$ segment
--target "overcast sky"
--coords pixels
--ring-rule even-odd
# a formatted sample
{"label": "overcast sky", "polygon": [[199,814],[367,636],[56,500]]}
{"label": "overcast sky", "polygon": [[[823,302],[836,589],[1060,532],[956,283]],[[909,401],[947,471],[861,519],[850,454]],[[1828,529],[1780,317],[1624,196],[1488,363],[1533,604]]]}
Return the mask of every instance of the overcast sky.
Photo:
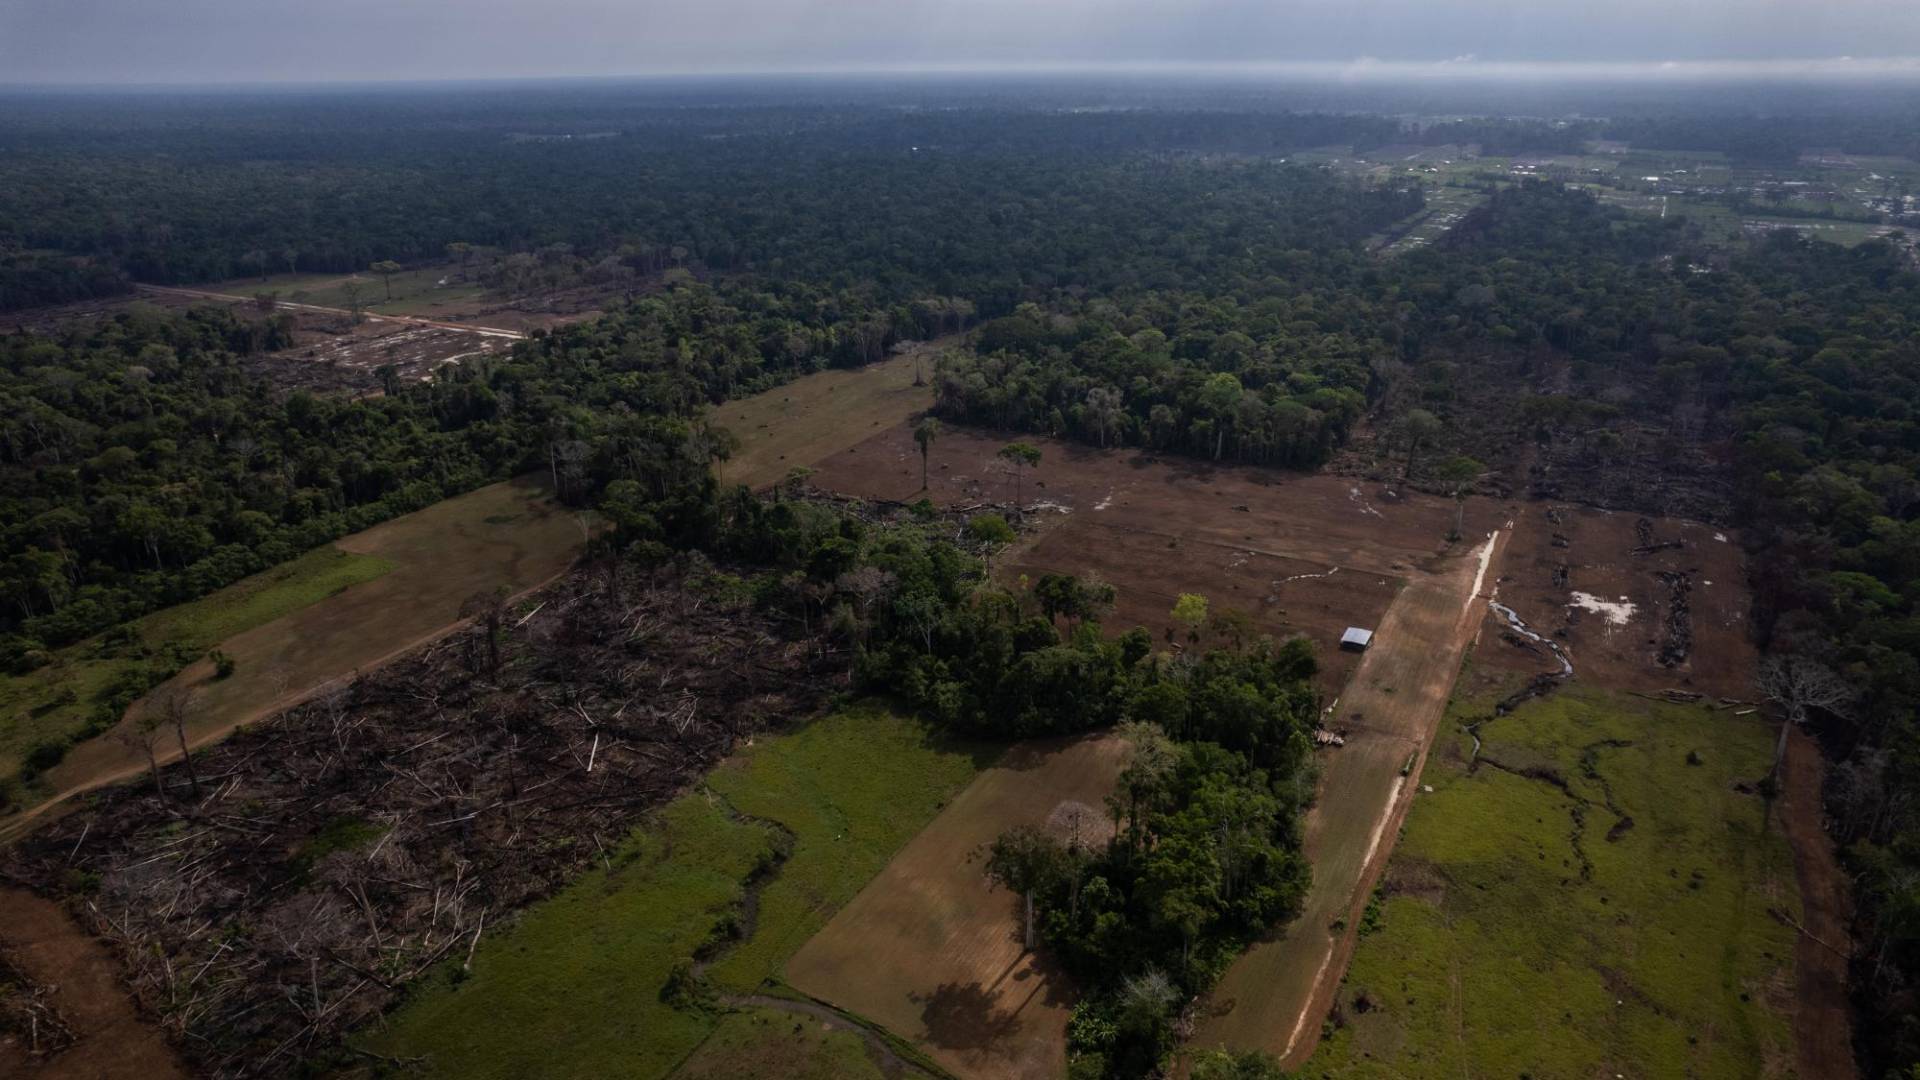
{"label": "overcast sky", "polygon": [[714,72],[1309,64],[1342,71],[1498,72],[1548,61],[1628,72],[1676,62],[1674,70],[1728,73],[1758,70],[1920,72],[1920,0],[670,0],[0,0],[0,83],[91,83],[381,80]]}

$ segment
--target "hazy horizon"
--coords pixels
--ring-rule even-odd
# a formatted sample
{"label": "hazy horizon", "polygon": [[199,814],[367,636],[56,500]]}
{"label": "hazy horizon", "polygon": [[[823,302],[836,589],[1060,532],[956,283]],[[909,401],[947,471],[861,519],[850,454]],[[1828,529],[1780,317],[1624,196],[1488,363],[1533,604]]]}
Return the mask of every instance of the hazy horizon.
{"label": "hazy horizon", "polygon": [[1039,5],[1003,0],[939,3],[928,0],[723,0],[696,6],[592,0],[343,0],[319,6],[279,0],[0,0],[0,83],[17,86],[195,86],[678,76],[1128,73],[1333,78],[1556,79],[1920,78],[1920,4],[1875,0],[1666,2],[1625,0],[1602,7],[1565,0],[1400,0],[1260,2],[1256,0],[1067,0]]}

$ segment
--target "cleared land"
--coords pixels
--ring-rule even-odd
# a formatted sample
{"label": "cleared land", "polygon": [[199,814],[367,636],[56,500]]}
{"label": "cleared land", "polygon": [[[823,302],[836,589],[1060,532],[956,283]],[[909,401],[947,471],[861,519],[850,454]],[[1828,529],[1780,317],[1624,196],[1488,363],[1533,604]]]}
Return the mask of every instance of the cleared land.
{"label": "cleared land", "polygon": [[[1301,633],[1320,646],[1322,691],[1338,695],[1360,658],[1334,647],[1346,626],[1376,627],[1402,582],[1444,563],[1453,508],[1449,501],[1340,477],[1225,466],[1129,449],[1108,451],[1042,438],[1023,438],[1042,450],[1042,462],[1021,482],[1030,520],[1042,525],[1038,538],[999,556],[999,570],[1008,580],[1050,572],[1096,573],[1117,587],[1117,608],[1108,628],[1119,632],[1139,624],[1162,636],[1174,598],[1181,592],[1205,593],[1216,613],[1229,607],[1247,613],[1258,630],[1283,637]],[[921,461],[909,425],[899,425],[818,463],[813,482],[824,488],[861,497],[909,500],[925,496],[943,507],[1013,503],[1016,485],[996,470],[995,453],[1008,438],[976,430],[946,427],[931,449],[928,491],[920,492]],[[1465,531],[1480,536],[1502,517],[1488,503],[1469,501]]]}
{"label": "cleared land", "polygon": [[1004,830],[1019,825],[1042,825],[1061,805],[1075,803],[1099,810],[1126,760],[1126,746],[1114,736],[1018,743],[972,783],[786,965],[787,980],[811,996],[866,1017],[913,1041],[943,1067],[963,1077],[1052,1079],[1065,1069],[1065,1027],[1075,996],[1069,981],[1041,955],[1023,951],[1018,896],[993,889],[983,873],[980,851]]}
{"label": "cleared land", "polygon": [[[23,1080],[170,1080],[189,1076],[160,1031],[141,1015],[121,982],[119,964],[106,946],[80,930],[59,906],[24,889],[0,888],[0,965],[44,992],[43,1002],[71,1039],[67,1042],[51,1030],[41,1032],[42,1054],[32,1054],[32,1031],[17,1039],[0,1030],[0,1075]],[[0,1009],[9,990],[6,979],[0,977]]]}
{"label": "cleared land", "polygon": [[818,1038],[821,1018],[770,1015],[771,1002],[738,1019],[671,1005],[660,994],[676,962],[707,955],[705,973],[724,996],[755,990],[778,976],[780,964],[905,843],[985,763],[984,748],[943,741],[921,722],[861,708],[820,720],[792,734],[759,739],[713,773],[703,787],[665,806],[608,856],[607,864],[525,912],[511,928],[481,940],[468,977],[452,964],[365,1040],[370,1049],[395,1056],[423,1056],[424,1075],[472,1077],[667,1076],[685,1063],[691,1076],[754,1075],[733,1070],[800,1044],[827,1064],[858,1061],[843,1037]]}
{"label": "cleared land", "polygon": [[98,710],[109,707],[124,686],[144,690],[156,665],[165,665],[167,652],[198,656],[232,636],[280,618],[341,591],[385,574],[394,564],[377,556],[353,554],[328,545],[287,563],[252,576],[201,599],[164,610],[135,621],[130,628],[139,644],[110,644],[100,636],[57,651],[49,665],[25,674],[0,674],[0,775],[13,775],[31,748],[80,736]]}
{"label": "cleared land", "polygon": [[1361,945],[1341,992],[1332,1034],[1307,1066],[1307,1075],[1345,1078],[1460,1075],[1745,1077],[1786,1075],[1790,1071],[1794,933],[1774,916],[1799,914],[1788,844],[1752,786],[1771,765],[1771,725],[1700,705],[1666,704],[1574,684],[1499,719],[1485,719],[1514,677],[1482,677],[1448,718],[1459,726],[1480,722],[1477,765],[1471,735],[1450,731],[1421,779],[1433,792],[1417,796],[1378,902],[1375,929]]}
{"label": "cleared land", "polygon": [[[1750,614],[1743,555],[1736,534],[1696,522],[1544,503],[1529,503],[1514,515],[1514,531],[1498,580],[1498,597],[1535,631],[1552,639],[1569,656],[1579,680],[1611,689],[1648,692],[1671,688],[1737,698],[1751,697],[1755,652],[1747,636]],[[1490,612],[1480,662],[1514,672],[1531,673],[1556,666],[1545,647],[1505,633],[1506,624]]]}
{"label": "cleared land", "polygon": [[1348,743],[1324,756],[1320,787],[1305,824],[1305,847],[1314,876],[1301,914],[1273,940],[1256,944],[1228,970],[1208,1001],[1193,1040],[1196,1045],[1266,1050],[1294,1063],[1311,1049],[1320,1019],[1351,953],[1364,900],[1391,850],[1417,776],[1453,688],[1465,649],[1481,619],[1481,602],[1505,532],[1495,534],[1408,585],[1388,611],[1368,652],[1339,700],[1329,725],[1349,732]]}
{"label": "cleared land", "polygon": [[[1320,646],[1323,691],[1338,703],[1327,723],[1348,733],[1348,744],[1326,756],[1318,805],[1307,819],[1307,850],[1316,874],[1305,912],[1278,940],[1258,945],[1226,974],[1196,1040],[1283,1052],[1312,1038],[1352,945],[1350,926],[1384,861],[1408,793],[1402,770],[1422,752],[1443,714],[1462,656],[1484,613],[1474,598],[1491,587],[1500,544],[1488,533],[1508,517],[1506,509],[1483,500],[1468,500],[1464,528],[1470,543],[1446,544],[1454,507],[1447,500],[1326,474],[1308,476],[1031,439],[1043,452],[1041,465],[1022,481],[1028,512],[1045,522],[1039,540],[1001,556],[1003,578],[1054,571],[1100,573],[1116,586],[1119,630],[1135,620],[1160,631],[1177,592],[1199,592],[1251,614],[1256,628],[1279,635],[1303,633]],[[825,487],[867,498],[919,498],[921,461],[904,425],[820,463],[813,480]],[[930,454],[928,496],[943,506],[1012,502],[1015,484],[994,469],[994,453],[1006,440],[971,430],[947,429]],[[1006,1041],[987,1026],[943,1049],[921,1017],[899,1006],[896,995],[843,1002],[927,1046],[951,1069],[998,1076],[1008,1065],[984,1056]],[[1377,629],[1374,648],[1362,657],[1336,650],[1340,631],[1355,625]],[[939,939],[930,934],[901,963],[927,965]],[[840,1001],[823,985],[812,992]],[[991,997],[976,1012],[999,1007]]]}
{"label": "cleared land", "polygon": [[[193,746],[217,739],[239,725],[261,719],[311,695],[328,683],[377,664],[460,624],[461,603],[477,592],[503,587],[516,594],[544,583],[566,569],[583,539],[578,517],[553,503],[540,483],[524,479],[485,487],[337,541],[340,551],[393,564],[389,573],[333,593],[281,617],[220,641],[219,647],[237,662],[233,676],[215,680],[211,661],[198,660],[161,687],[190,687],[196,696],[187,736]],[[54,795],[25,817],[83,791],[137,775],[147,767],[142,753],[113,738],[111,732],[77,745],[45,778]],[[162,762],[178,756],[171,738],[158,744]],[[113,730],[127,729],[136,721],[130,716]],[[18,816],[5,824],[15,829],[24,822]]]}
{"label": "cleared land", "polygon": [[[932,406],[931,385],[914,386],[916,369],[931,369],[930,358],[909,353],[858,369],[831,369],[798,379],[784,386],[718,406],[714,417],[740,440],[740,448],[722,468],[723,480],[761,488],[780,481],[794,468],[808,466]],[[917,352],[929,353],[947,342],[937,341],[914,346]]]}

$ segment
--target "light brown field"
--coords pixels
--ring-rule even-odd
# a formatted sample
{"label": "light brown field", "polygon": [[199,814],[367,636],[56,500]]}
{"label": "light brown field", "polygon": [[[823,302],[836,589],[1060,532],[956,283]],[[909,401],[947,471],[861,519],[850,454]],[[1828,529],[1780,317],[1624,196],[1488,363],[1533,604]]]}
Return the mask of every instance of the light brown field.
{"label": "light brown field", "polygon": [[1018,743],[968,787],[788,963],[785,974],[795,988],[872,1020],[917,1043],[940,1064],[961,1077],[1001,1080],[1052,1080],[1065,1070],[1065,1028],[1074,999],[1072,986],[1044,957],[1023,951],[1020,898],[991,886],[984,875],[981,850],[1004,830],[1021,825],[1041,825],[1066,801],[1100,809],[1126,759],[1126,743],[1110,735]]}
{"label": "light brown field", "polygon": [[[191,746],[205,743],[302,700],[329,683],[375,665],[459,626],[461,604],[474,593],[503,587],[516,595],[546,582],[569,567],[583,539],[583,526],[574,514],[555,504],[540,483],[524,479],[481,488],[337,541],[344,550],[394,561],[393,571],[222,642],[220,648],[238,662],[233,676],[215,681],[210,661],[197,661],[159,689],[180,685],[195,690],[195,708],[187,732]],[[137,723],[138,703],[117,729],[77,745],[47,776],[58,795],[6,823],[8,830],[19,828],[48,807],[94,787],[136,776],[147,767],[143,753],[113,736]],[[157,745],[162,763],[179,755],[171,731]]]}
{"label": "light brown field", "polygon": [[[858,369],[830,369],[797,380],[781,387],[715,407],[714,418],[738,437],[742,445],[722,470],[723,481],[761,488],[780,481],[792,468],[809,466],[931,407],[931,385],[914,386],[916,363],[930,367],[930,361],[907,353]],[[943,342],[928,342],[914,347],[922,353],[937,349]]]}
{"label": "light brown field", "polygon": [[[1417,493],[1394,494],[1370,482],[1245,467],[1228,467],[1134,450],[1109,451],[1029,436],[1044,457],[1022,484],[1029,519],[1041,525],[1038,535],[998,557],[1001,576],[1011,583],[1048,572],[1094,574],[1116,586],[1116,610],[1106,623],[1116,633],[1141,624],[1163,642],[1173,601],[1184,591],[1207,595],[1214,613],[1234,608],[1250,616],[1256,630],[1283,638],[1300,633],[1319,646],[1322,691],[1330,698],[1340,692],[1360,658],[1335,647],[1346,626],[1376,627],[1403,582],[1444,558],[1452,503]],[[846,494],[900,500],[919,498],[920,458],[909,425],[900,425],[816,464],[815,484]],[[927,497],[944,506],[994,505],[1006,510],[1015,498],[1014,486],[994,471],[994,455],[1007,438],[971,429],[947,427],[932,448]],[[1474,502],[1466,519],[1469,533],[1488,528],[1499,515]]]}

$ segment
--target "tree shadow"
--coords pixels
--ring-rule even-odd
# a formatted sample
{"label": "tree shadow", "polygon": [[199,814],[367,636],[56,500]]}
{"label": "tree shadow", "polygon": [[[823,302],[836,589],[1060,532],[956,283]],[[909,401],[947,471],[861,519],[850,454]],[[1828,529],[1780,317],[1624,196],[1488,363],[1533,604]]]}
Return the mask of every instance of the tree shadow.
{"label": "tree shadow", "polygon": [[921,1020],[929,1042],[944,1049],[977,1049],[1010,1037],[1019,1026],[1017,1011],[1000,1007],[998,996],[978,982],[968,984],[944,983],[927,995],[913,995],[910,999],[922,1007]]}

